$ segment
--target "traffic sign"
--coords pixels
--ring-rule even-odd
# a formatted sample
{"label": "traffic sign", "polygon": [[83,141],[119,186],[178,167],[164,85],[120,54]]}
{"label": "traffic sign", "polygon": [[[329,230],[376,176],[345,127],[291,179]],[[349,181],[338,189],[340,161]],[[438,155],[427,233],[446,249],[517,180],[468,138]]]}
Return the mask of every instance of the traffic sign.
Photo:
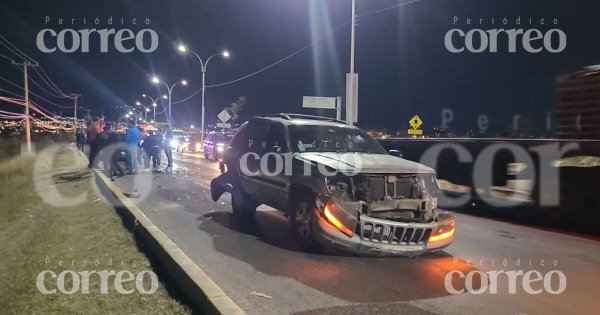
{"label": "traffic sign", "polygon": [[217,116],[219,119],[220,120],[224,123],[231,119],[231,116],[228,111],[224,110],[222,110]]}
{"label": "traffic sign", "polygon": [[414,115],[409,121],[409,123],[412,128],[410,129],[408,129],[408,134],[411,135],[421,135],[423,134],[423,130],[419,129],[423,123],[423,122],[418,115]]}
{"label": "traffic sign", "polygon": [[409,124],[411,125],[412,129],[418,129],[423,123],[423,122],[418,115],[416,115],[410,119]]}
{"label": "traffic sign", "polygon": [[303,107],[306,108],[332,109],[336,109],[336,98],[334,97],[323,97],[307,96],[303,96]]}
{"label": "traffic sign", "polygon": [[216,127],[223,128],[231,128],[231,124],[227,123],[218,123],[220,122],[216,123]]}

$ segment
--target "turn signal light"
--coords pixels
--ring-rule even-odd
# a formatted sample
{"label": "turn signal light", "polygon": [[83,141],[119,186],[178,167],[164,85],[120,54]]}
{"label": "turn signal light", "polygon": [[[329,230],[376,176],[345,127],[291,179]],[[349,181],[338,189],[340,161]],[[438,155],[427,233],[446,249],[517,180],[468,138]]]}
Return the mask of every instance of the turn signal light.
{"label": "turn signal light", "polygon": [[450,222],[452,223],[442,225],[437,228],[435,233],[434,233],[429,237],[428,241],[429,243],[443,241],[448,239],[452,237],[454,233],[455,229],[455,221]]}
{"label": "turn signal light", "polygon": [[324,208],[324,212],[325,218],[339,230],[343,233],[349,237],[353,237],[353,231],[352,231],[342,224],[331,212],[329,208],[329,204]]}

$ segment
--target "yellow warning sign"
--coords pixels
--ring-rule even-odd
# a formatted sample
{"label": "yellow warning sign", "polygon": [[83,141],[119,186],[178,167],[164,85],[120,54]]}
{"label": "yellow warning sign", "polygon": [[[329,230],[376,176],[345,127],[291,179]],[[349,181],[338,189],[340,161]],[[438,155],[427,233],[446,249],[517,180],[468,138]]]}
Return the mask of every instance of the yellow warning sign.
{"label": "yellow warning sign", "polygon": [[410,119],[409,124],[411,125],[412,129],[418,129],[423,123],[423,122],[418,115],[415,115],[414,117]]}
{"label": "yellow warning sign", "polygon": [[418,115],[416,115],[410,119],[409,122],[409,123],[412,128],[413,129],[408,129],[408,134],[411,135],[421,135],[423,134],[423,130],[419,129],[423,122]]}

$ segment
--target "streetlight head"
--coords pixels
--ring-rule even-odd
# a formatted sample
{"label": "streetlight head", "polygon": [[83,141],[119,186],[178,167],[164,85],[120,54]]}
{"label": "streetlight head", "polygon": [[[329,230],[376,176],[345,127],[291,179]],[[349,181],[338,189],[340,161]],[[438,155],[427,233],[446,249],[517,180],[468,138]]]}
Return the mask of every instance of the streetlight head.
{"label": "streetlight head", "polygon": [[137,100],[135,104],[139,106],[142,104],[138,101]]}
{"label": "streetlight head", "polygon": [[153,76],[151,80],[153,83],[157,84],[161,81],[160,80],[157,76]]}
{"label": "streetlight head", "polygon": [[168,96],[165,94],[163,94],[162,97],[164,99],[168,99]]}
{"label": "streetlight head", "polygon": [[149,108],[145,108],[145,111],[148,112],[151,110]]}
{"label": "streetlight head", "polygon": [[186,84],[187,86],[187,81],[186,80],[182,80],[181,83],[181,84],[185,86]]}
{"label": "streetlight head", "polygon": [[177,48],[180,52],[185,53],[187,50],[185,46],[186,45],[180,44],[179,44]]}
{"label": "streetlight head", "polygon": [[153,107],[157,107],[157,104],[155,103],[152,104]]}
{"label": "streetlight head", "polygon": [[222,55],[226,58],[228,58],[230,56],[230,52],[226,50],[225,49],[222,53]]}
{"label": "streetlight head", "polygon": [[128,118],[131,116],[128,114],[126,114],[125,117]]}
{"label": "streetlight head", "polygon": [[146,94],[142,94],[142,97],[146,97]]}
{"label": "streetlight head", "polygon": [[130,110],[128,114],[130,115],[133,115],[133,112],[131,111]]}

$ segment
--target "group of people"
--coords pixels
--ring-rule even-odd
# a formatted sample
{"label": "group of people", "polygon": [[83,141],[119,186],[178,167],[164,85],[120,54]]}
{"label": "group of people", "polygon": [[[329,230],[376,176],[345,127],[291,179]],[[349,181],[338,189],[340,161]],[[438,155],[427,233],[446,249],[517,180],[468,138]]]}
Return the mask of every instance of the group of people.
{"label": "group of people", "polygon": [[[162,130],[150,131],[146,132],[141,128],[136,125],[135,121],[130,121],[126,130],[124,139],[121,139],[115,130],[115,126],[111,124],[107,124],[102,131],[99,122],[95,121],[88,126],[85,134],[77,137],[77,145],[82,150],[85,143],[89,144],[89,163],[88,167],[92,168],[97,166],[99,161],[103,161],[104,169],[107,175],[112,179],[114,175],[123,176],[125,172],[119,163],[119,159],[124,153],[128,174],[136,174],[139,170],[139,164],[143,163],[144,169],[149,169],[151,161],[152,163],[152,172],[159,172],[162,151],[164,151],[167,158],[167,163],[165,171],[171,172],[173,163],[172,154],[172,147],[173,133],[167,124]],[[82,137],[84,142],[81,145]]]}

